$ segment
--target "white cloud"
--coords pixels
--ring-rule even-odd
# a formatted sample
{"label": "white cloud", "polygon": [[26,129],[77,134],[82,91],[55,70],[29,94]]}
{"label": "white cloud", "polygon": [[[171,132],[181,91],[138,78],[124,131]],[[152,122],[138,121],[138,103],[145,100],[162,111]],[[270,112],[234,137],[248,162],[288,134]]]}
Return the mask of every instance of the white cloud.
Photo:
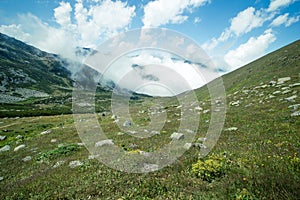
{"label": "white cloud", "polygon": [[264,55],[266,50],[270,44],[276,40],[276,38],[271,29],[268,29],[261,35],[257,37],[251,37],[246,43],[242,44],[237,48],[235,50],[231,50],[224,56],[224,60],[230,65],[232,70],[236,69]]}
{"label": "white cloud", "polygon": [[253,28],[259,27],[263,25],[263,23],[265,20],[263,16],[261,11],[256,11],[255,8],[251,7],[248,8],[241,12],[235,17],[231,20],[231,25],[229,29],[229,30],[237,36],[241,35],[242,34],[250,32]]}
{"label": "white cloud", "polygon": [[[45,51],[62,55],[70,58],[74,58],[74,53],[75,47],[96,47],[99,42],[101,42],[122,30],[126,30],[135,15],[135,6],[128,6],[127,3],[118,0],[116,1],[107,0],[99,1],[93,1],[93,4],[83,4],[82,0],[77,0],[74,7],[74,14],[72,6],[67,2],[60,2],[59,6],[54,9],[54,17],[56,21],[60,26],[58,29],[43,22],[37,17],[31,14],[20,15],[14,24],[8,26],[4,25],[0,25],[0,31],[4,33],[17,38]],[[74,15],[74,22],[71,21],[73,13]]]}
{"label": "white cloud", "polygon": [[271,26],[275,26],[273,27],[279,26],[284,24],[285,26],[286,27],[287,27],[299,21],[299,16],[295,17],[289,17],[289,13],[285,13],[285,14],[279,16],[275,18],[271,24]]}
{"label": "white cloud", "polygon": [[178,24],[182,23],[188,19],[188,16],[184,15],[184,12],[187,11],[192,12],[193,8],[196,8],[205,5],[205,4],[210,2],[210,0],[174,0],[170,1],[162,0],[154,0],[156,1],[151,1],[147,4],[144,7],[144,16],[142,20],[144,24],[144,27],[158,27],[162,25],[170,23],[174,24]]}
{"label": "white cloud", "polygon": [[60,6],[54,9],[54,16],[56,20],[56,22],[62,26],[70,26],[71,24],[71,18],[70,13],[72,12],[72,8],[70,4],[71,3],[65,2],[60,2]]}
{"label": "white cloud", "polygon": [[194,19],[194,23],[197,24],[201,22],[201,19],[199,17],[195,17]]}
{"label": "white cloud", "polygon": [[279,8],[287,6],[295,2],[297,0],[271,0],[270,4],[267,10],[268,11],[270,12],[278,10]]}
{"label": "white cloud", "polygon": [[234,36],[240,36],[247,33],[251,31],[255,28],[260,27],[264,24],[265,20],[266,21],[273,17],[271,15],[267,16],[266,15],[263,10],[256,10],[256,9],[252,7],[248,7],[248,8],[240,12],[234,17],[230,20],[230,26],[224,30],[218,38],[214,38],[202,45],[203,48],[209,51],[216,47],[220,42],[223,42]]}

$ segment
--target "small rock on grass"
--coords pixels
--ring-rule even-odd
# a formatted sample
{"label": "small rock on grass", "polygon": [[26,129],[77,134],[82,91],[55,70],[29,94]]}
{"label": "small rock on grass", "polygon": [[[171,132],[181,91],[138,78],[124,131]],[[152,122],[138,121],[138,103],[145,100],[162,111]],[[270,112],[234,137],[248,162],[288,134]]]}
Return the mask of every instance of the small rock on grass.
{"label": "small rock on grass", "polygon": [[109,146],[110,145],[114,145],[114,144],[113,140],[109,139],[105,140],[99,141],[96,143],[95,142],[95,147],[100,147],[108,145]]}
{"label": "small rock on grass", "polygon": [[4,177],[1,176],[0,179],[0,181],[4,180]]}
{"label": "small rock on grass", "polygon": [[31,159],[33,158],[30,156],[26,156],[26,157],[21,160],[25,162],[32,160]]}
{"label": "small rock on grass", "polygon": [[14,151],[19,151],[21,149],[25,148],[26,146],[27,145],[23,144],[21,145],[20,145],[14,148]]}
{"label": "small rock on grass", "polygon": [[8,136],[4,136],[0,135],[0,141],[2,141],[6,139],[7,137]]}
{"label": "small rock on grass", "polygon": [[191,148],[192,147],[192,143],[185,143],[184,148],[185,149],[187,150]]}
{"label": "small rock on grass", "polygon": [[16,139],[21,139],[25,138],[21,135],[18,135],[17,137],[16,135]]}
{"label": "small rock on grass", "polygon": [[236,127],[231,127],[224,130],[227,131],[235,131],[239,129]]}
{"label": "small rock on grass", "polygon": [[170,137],[172,140],[179,140],[184,139],[184,135],[181,133],[174,132]]}
{"label": "small rock on grass", "polygon": [[82,162],[78,160],[74,160],[76,161],[72,161],[69,163],[69,167],[72,168],[78,167],[84,164],[82,163],[84,162]]}
{"label": "small rock on grass", "polygon": [[300,116],[300,110],[298,111],[297,111],[291,114],[292,117],[299,116]]}
{"label": "small rock on grass", "polygon": [[60,166],[66,162],[64,161],[60,161],[56,162],[56,164],[52,167],[55,168],[56,168]]}
{"label": "small rock on grass", "polygon": [[11,147],[9,146],[11,145],[7,145],[3,146],[0,150],[0,152],[9,151]]}

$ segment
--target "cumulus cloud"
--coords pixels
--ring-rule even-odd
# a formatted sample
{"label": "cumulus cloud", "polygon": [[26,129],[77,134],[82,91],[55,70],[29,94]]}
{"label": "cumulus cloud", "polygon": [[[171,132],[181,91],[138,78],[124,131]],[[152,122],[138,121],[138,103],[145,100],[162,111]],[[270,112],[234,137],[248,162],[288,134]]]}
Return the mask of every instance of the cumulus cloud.
{"label": "cumulus cloud", "polygon": [[91,4],[83,4],[82,0],[77,0],[73,9],[69,2],[60,2],[58,7],[54,9],[54,17],[59,27],[55,27],[43,22],[37,17],[31,14],[20,15],[14,24],[8,26],[4,25],[0,25],[0,31],[4,33],[26,42],[43,50],[53,53],[60,54],[69,58],[75,58],[75,47],[89,47],[94,48],[102,41],[127,28],[135,15],[135,6],[128,6],[126,2],[106,0],[100,1],[95,1]]}
{"label": "cumulus cloud", "polygon": [[224,56],[224,60],[230,65],[232,70],[242,66],[256,59],[265,54],[265,52],[269,45],[276,40],[276,38],[271,29],[268,29],[261,35],[257,37],[251,37],[246,43],[242,44],[237,48],[235,50],[231,50]]}
{"label": "cumulus cloud", "polygon": [[151,1],[147,4],[144,7],[144,16],[142,20],[144,25],[144,27],[159,27],[159,26],[171,23],[172,24],[179,24],[184,22],[188,19],[188,15],[184,15],[184,12],[192,12],[194,7],[195,8],[205,5],[205,4],[211,2],[208,0],[174,0],[170,1],[162,0],[154,0],[156,1]]}
{"label": "cumulus cloud", "polygon": [[201,22],[201,19],[199,17],[195,17],[194,19],[194,23],[197,24]]}
{"label": "cumulus cloud", "polygon": [[267,10],[269,12],[275,11],[282,7],[288,6],[289,5],[295,2],[297,0],[271,0],[271,1]]}
{"label": "cumulus cloud", "polygon": [[54,16],[56,20],[57,23],[64,27],[65,26],[70,26],[71,24],[71,17],[70,15],[72,11],[72,7],[71,7],[70,3],[66,2],[60,2],[60,6],[54,9]]}
{"label": "cumulus cloud", "polygon": [[285,26],[286,27],[287,27],[299,21],[299,16],[293,17],[289,17],[289,13],[286,13],[277,17],[272,21],[271,26],[275,26],[273,27],[279,26],[284,24]]}
{"label": "cumulus cloud", "polygon": [[230,26],[224,30],[218,38],[213,38],[209,41],[203,44],[202,47],[207,50],[211,50],[217,46],[220,42],[223,42],[234,36],[240,36],[249,32],[253,30],[254,28],[261,27],[264,23],[266,21],[273,17],[272,15],[267,16],[264,11],[265,10],[256,10],[256,9],[252,7],[248,7],[248,8],[238,13],[235,17],[230,20]]}

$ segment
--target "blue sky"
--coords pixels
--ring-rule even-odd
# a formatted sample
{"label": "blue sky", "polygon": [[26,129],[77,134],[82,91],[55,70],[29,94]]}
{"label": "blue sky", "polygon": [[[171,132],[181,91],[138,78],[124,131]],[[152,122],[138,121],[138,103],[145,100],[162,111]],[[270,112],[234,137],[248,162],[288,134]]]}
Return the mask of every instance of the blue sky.
{"label": "blue sky", "polygon": [[198,43],[213,60],[218,69],[228,72],[236,69],[270,52],[299,39],[300,33],[300,0],[232,0],[228,1],[222,0],[133,0],[123,1],[115,0],[53,0],[0,0],[0,32],[7,34],[46,51],[61,54],[67,57],[72,55],[67,49],[78,46],[94,47],[112,36],[127,30],[145,27],[157,27],[175,30],[189,37]]}

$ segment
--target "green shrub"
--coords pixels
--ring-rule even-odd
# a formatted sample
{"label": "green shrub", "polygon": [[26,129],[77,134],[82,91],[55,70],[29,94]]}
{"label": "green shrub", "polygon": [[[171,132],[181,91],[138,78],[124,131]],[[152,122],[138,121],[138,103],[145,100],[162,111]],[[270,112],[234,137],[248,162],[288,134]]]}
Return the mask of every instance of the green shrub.
{"label": "green shrub", "polygon": [[48,159],[52,159],[61,156],[66,156],[70,155],[79,150],[80,146],[77,144],[66,144],[68,145],[64,145],[55,149],[51,150],[47,152],[38,154],[37,159],[35,160],[40,161]]}
{"label": "green shrub", "polygon": [[218,155],[212,154],[205,160],[199,160],[194,164],[192,166],[192,171],[197,177],[202,179],[203,180],[210,182],[215,179],[223,176],[228,167],[227,164],[227,162],[225,154],[223,155]]}

